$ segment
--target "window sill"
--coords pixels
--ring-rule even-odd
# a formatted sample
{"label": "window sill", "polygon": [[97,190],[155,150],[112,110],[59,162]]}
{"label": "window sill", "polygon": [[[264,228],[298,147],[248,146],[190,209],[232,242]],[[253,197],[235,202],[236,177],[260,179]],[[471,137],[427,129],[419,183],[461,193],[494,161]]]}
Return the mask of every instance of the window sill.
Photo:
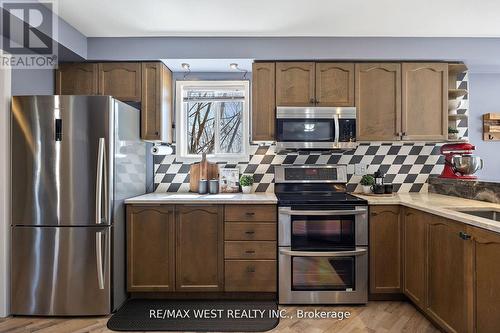
{"label": "window sill", "polygon": [[[226,156],[228,157],[220,156],[207,155],[207,161],[217,163],[223,162],[227,164],[247,163],[251,160],[249,155],[235,156]],[[176,161],[184,163],[191,163],[200,162],[202,158],[200,154],[200,156],[184,156],[176,155]]]}

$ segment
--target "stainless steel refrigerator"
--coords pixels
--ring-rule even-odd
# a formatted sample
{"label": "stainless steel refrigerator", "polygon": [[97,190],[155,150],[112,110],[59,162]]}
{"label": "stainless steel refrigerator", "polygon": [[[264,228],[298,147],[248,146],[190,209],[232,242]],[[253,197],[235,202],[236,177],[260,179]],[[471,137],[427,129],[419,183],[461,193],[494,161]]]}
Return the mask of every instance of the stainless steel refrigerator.
{"label": "stainless steel refrigerator", "polygon": [[138,110],[109,96],[62,96],[15,96],[12,100],[11,124],[12,216],[12,249],[11,306],[13,315],[103,315],[109,313],[121,305],[126,298],[125,277],[125,219],[123,199],[145,193],[146,175],[146,145],[140,139],[140,116]]}

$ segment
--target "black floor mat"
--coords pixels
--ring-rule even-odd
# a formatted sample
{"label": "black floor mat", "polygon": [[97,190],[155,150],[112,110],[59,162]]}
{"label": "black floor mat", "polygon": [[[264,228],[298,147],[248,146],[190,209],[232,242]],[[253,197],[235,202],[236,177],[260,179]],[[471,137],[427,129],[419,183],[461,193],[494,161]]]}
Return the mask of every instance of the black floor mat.
{"label": "black floor mat", "polygon": [[279,320],[276,316],[278,307],[275,301],[256,301],[212,300],[171,300],[149,299],[130,299],[109,319],[107,325],[109,329],[117,331],[188,331],[233,332],[261,332],[270,330],[279,324]]}

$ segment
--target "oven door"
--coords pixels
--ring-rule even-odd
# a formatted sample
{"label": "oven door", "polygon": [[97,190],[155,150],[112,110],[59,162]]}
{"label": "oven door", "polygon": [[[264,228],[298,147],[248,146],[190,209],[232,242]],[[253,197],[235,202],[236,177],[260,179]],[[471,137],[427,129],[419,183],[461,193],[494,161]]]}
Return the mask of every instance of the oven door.
{"label": "oven door", "polygon": [[367,245],[368,230],[367,221],[367,208],[364,206],[359,206],[352,209],[312,210],[307,207],[303,208],[299,207],[279,207],[279,246],[288,246],[295,251],[337,251],[354,250],[357,245],[362,246]]}
{"label": "oven door", "polygon": [[358,247],[351,251],[318,252],[294,251],[287,247],[281,247],[279,251],[279,304],[361,304],[367,302],[368,291],[367,287],[368,279],[368,251],[366,247]]}

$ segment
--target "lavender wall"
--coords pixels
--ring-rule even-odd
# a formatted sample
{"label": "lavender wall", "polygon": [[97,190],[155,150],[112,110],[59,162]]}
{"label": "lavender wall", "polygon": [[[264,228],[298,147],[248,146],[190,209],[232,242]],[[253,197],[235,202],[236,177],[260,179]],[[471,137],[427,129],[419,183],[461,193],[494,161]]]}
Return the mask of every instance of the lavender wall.
{"label": "lavender wall", "polygon": [[12,71],[12,95],[49,95],[54,94],[54,70],[38,69],[16,69]]}
{"label": "lavender wall", "polygon": [[500,181],[500,141],[494,141],[490,142],[482,140],[482,115],[485,113],[496,112],[500,112],[500,73],[469,73],[469,88],[470,94],[469,101],[469,112],[470,116],[469,123],[469,138],[472,143],[476,145],[477,150],[476,153],[483,159],[485,164],[484,169],[477,174],[481,180]]}
{"label": "lavender wall", "polygon": [[194,58],[201,59],[233,58],[268,59],[347,59],[370,60],[449,60],[465,61],[474,71],[485,70],[490,71],[500,69],[500,38],[405,38],[383,37],[376,38],[364,37],[207,37],[135,37],[133,38],[88,38],[87,56],[89,60],[145,60]]}

